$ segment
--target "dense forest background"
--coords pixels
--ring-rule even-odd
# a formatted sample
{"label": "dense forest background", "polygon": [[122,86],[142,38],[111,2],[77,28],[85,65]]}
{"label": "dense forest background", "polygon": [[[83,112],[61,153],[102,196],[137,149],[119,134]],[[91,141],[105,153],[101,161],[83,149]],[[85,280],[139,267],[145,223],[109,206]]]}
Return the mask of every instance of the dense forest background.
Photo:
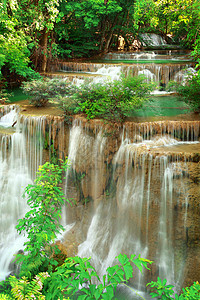
{"label": "dense forest background", "polygon": [[19,81],[37,77],[38,75],[35,71],[43,72],[48,71],[51,66],[59,59],[89,57],[117,49],[117,43],[119,35],[123,35],[127,47],[143,33],[149,32],[153,33],[157,33],[164,37],[169,44],[179,44],[181,47],[195,50],[193,53],[198,59],[200,51],[200,9],[199,0],[81,0],[75,0],[71,1],[61,0],[3,0],[0,4],[0,71],[1,81],[11,81],[17,77]]}

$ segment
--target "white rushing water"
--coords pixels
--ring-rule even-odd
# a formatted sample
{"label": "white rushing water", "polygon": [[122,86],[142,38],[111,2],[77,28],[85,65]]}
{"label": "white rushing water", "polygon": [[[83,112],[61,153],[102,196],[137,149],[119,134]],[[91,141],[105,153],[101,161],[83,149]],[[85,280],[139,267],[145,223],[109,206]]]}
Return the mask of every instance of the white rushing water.
{"label": "white rushing water", "polygon": [[43,134],[44,118],[37,117],[23,118],[18,114],[19,110],[17,107],[11,106],[7,106],[5,109],[5,115],[1,117],[0,122],[0,269],[1,279],[3,278],[13,271],[13,264],[10,264],[14,257],[13,255],[23,248],[23,245],[26,239],[23,235],[19,236],[15,228],[18,219],[23,217],[28,208],[25,200],[22,196],[27,185],[33,183],[38,166],[42,163],[43,149]]}
{"label": "white rushing water", "polygon": [[17,120],[17,110],[16,108],[12,110],[6,114],[2,117],[1,116],[0,122],[0,126],[5,128],[12,127],[13,125]]}
{"label": "white rushing water", "polygon": [[[154,81],[164,89],[170,81],[181,82],[188,74],[192,72],[194,64],[193,62],[161,64],[162,63],[139,63],[139,59],[138,62],[126,63],[119,64],[105,63],[81,63],[67,62],[63,62],[60,67],[60,71],[69,72],[71,77],[73,72],[75,77],[74,77],[72,82],[77,85],[83,84],[85,79],[97,83],[102,83],[106,80],[118,80],[121,73],[125,75],[136,76],[142,74],[146,77],[148,82]],[[91,74],[87,77],[82,74]],[[66,73],[66,79],[68,76]]]}
{"label": "white rushing water", "polygon": [[[99,204],[96,209],[87,233],[87,238],[79,247],[78,254],[83,257],[92,257],[92,261],[95,266],[101,275],[105,274],[107,268],[115,262],[115,257],[121,253],[141,255],[141,257],[148,258],[152,257],[152,247],[154,247],[153,261],[155,261],[158,274],[162,279],[167,278],[168,283],[175,284],[178,290],[178,288],[183,276],[184,260],[182,267],[175,271],[174,228],[174,205],[178,200],[174,193],[177,188],[179,195],[184,195],[186,206],[188,201],[187,189],[181,179],[179,189],[175,181],[177,176],[183,179],[183,174],[187,169],[187,165],[180,162],[178,157],[172,162],[167,155],[153,157],[149,150],[153,149],[177,146],[178,145],[196,144],[199,142],[179,141],[164,135],[154,139],[131,143],[126,137],[122,142],[121,146],[115,155],[113,161],[113,170],[112,181],[107,195]],[[144,286],[143,276],[136,270],[134,272],[134,286],[138,289],[142,289]],[[183,218],[185,224],[187,217],[187,208]],[[154,224],[152,224],[152,217],[155,213]]]}
{"label": "white rushing water", "polygon": [[191,61],[192,59],[187,52],[187,50],[185,53],[180,51],[180,53],[175,50],[176,51],[170,50],[164,50],[158,51],[160,50],[154,51],[136,51],[130,52],[132,51],[126,52],[112,52],[105,54],[104,59],[107,60],[117,60],[121,61],[128,60],[136,60],[134,61],[146,60],[150,61],[152,60],[155,64],[157,60],[172,60],[173,62],[178,61]]}
{"label": "white rushing water", "polygon": [[141,34],[143,46],[155,46],[166,45],[166,42],[160,35],[152,33],[145,33]]}
{"label": "white rushing water", "polygon": [[149,70],[147,69],[145,69],[140,71],[139,70],[138,75],[143,75],[147,78],[147,82],[151,82],[156,80],[156,76]]}
{"label": "white rushing water", "polygon": [[[187,230],[188,206],[189,201],[187,185],[184,180],[188,172],[187,161],[181,161],[178,154],[172,159],[171,155],[163,152],[184,145],[194,145],[198,144],[199,126],[190,123],[179,133],[176,128],[170,129],[173,123],[166,126],[161,122],[153,123],[135,124],[135,128],[130,135],[127,127],[123,129],[120,146],[115,138],[116,145],[110,143],[99,124],[91,130],[87,125],[83,125],[80,120],[75,120],[70,131],[68,156],[72,169],[66,173],[66,196],[71,195],[71,181],[79,177],[79,187],[82,191],[84,198],[91,197],[94,201],[91,222],[88,226],[87,236],[84,242],[79,245],[78,252],[80,256],[91,257],[94,264],[102,277],[108,267],[115,263],[115,258],[119,253],[134,254],[154,260],[155,264],[154,270],[162,279],[167,278],[168,282],[179,285],[183,276],[184,262],[183,257],[179,258],[179,267],[176,266],[176,251],[174,243],[174,228],[176,224],[174,207],[181,203],[183,209],[181,213],[183,228]],[[39,117],[22,118],[20,122],[17,112],[13,113],[8,112],[8,115],[1,118],[0,153],[0,255],[0,270],[2,278],[12,271],[10,263],[14,254],[23,248],[24,238],[17,235],[15,228],[17,219],[23,216],[26,209],[25,200],[21,196],[26,185],[34,180],[36,168],[43,162],[43,142],[45,118]],[[134,273],[134,288],[141,290],[145,287],[144,277],[135,268]],[[58,127],[60,134],[60,146],[63,142],[63,124],[54,127],[49,125],[49,141],[56,132]],[[68,232],[75,224],[68,224],[67,213],[63,210],[63,224]],[[17,119],[14,131],[10,133],[9,129]],[[155,134],[155,128],[160,128],[161,134]],[[110,158],[112,152],[114,157]]]}
{"label": "white rushing water", "polygon": [[[121,66],[114,67],[112,66],[108,66],[104,65],[106,66],[101,67],[95,72],[89,72],[87,73],[95,75],[94,77],[90,78],[91,83],[105,83],[108,81],[119,80],[121,75]],[[74,78],[72,82],[76,85],[79,86],[84,83],[85,79]]]}
{"label": "white rushing water", "polygon": [[[26,201],[22,197],[23,192],[25,187],[32,182],[28,166],[26,148],[26,143],[25,139],[18,126],[15,133],[8,135],[5,134],[1,136],[0,163],[0,229],[1,227],[0,236],[0,267],[1,277],[3,277],[10,272],[9,265],[13,259],[13,255],[17,253],[17,251],[23,248],[23,244],[26,239],[22,236],[18,237],[15,227],[19,218],[22,217],[26,209]],[[18,118],[16,108],[1,118],[0,123],[0,127],[10,128]]]}

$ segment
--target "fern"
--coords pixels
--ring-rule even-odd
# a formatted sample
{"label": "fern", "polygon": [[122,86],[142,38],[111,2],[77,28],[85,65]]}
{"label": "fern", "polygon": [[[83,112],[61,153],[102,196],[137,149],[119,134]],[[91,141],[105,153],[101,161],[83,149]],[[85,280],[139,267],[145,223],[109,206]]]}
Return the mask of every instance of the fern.
{"label": "fern", "polygon": [[[43,270],[45,269],[41,270],[41,266],[44,266],[44,261],[43,257],[37,256],[35,257],[35,261],[32,261],[24,260],[24,256],[23,254],[22,259],[23,263],[21,267],[20,273],[20,277],[25,276],[29,279],[31,279],[33,274],[37,274],[41,271],[45,271]],[[20,259],[18,259],[18,262],[20,262]]]}
{"label": "fern", "polygon": [[0,294],[0,299],[3,300],[13,300],[13,298],[11,296],[3,294]]}
{"label": "fern", "polygon": [[44,281],[49,275],[48,273],[42,272],[35,276],[35,278],[31,281],[29,282],[27,278],[23,276],[21,279],[17,279],[16,277],[12,276],[9,279],[12,289],[12,294],[14,297],[14,299],[17,299],[22,300],[20,299],[26,300],[31,299],[44,300],[45,298],[41,291],[42,290]]}

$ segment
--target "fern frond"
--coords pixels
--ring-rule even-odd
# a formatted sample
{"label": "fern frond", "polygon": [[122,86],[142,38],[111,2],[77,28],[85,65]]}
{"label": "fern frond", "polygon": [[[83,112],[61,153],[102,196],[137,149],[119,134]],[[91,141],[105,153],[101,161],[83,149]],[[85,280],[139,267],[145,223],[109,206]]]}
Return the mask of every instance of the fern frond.
{"label": "fern frond", "polygon": [[0,300],[12,300],[15,299],[11,297],[11,296],[3,294],[0,294]]}
{"label": "fern frond", "polygon": [[16,277],[12,276],[11,275],[10,283],[12,287],[12,291],[11,289],[12,294],[15,298],[16,299],[24,299],[27,291],[27,286],[28,288],[29,283],[26,277],[22,277],[22,278],[18,280]]}
{"label": "fern frond", "polygon": [[45,299],[45,295],[44,297],[40,291],[42,290],[44,281],[48,276],[49,278],[49,274],[46,272],[42,272],[35,276],[35,278],[30,282],[29,289],[29,290],[27,294],[28,297],[31,297],[32,295],[40,297],[37,299],[41,299],[41,300]]}
{"label": "fern frond", "polygon": [[43,257],[38,256],[37,258],[36,256],[34,261],[29,261],[31,260],[26,259],[22,265],[20,273],[20,276],[24,276],[24,275],[30,279],[32,278],[33,274],[37,274],[40,270],[40,268],[43,264],[44,260]]}
{"label": "fern frond", "polygon": [[35,277],[30,283],[26,277],[22,277],[22,278],[18,280],[16,277],[12,276],[11,276],[9,280],[11,285],[12,289],[11,291],[13,296],[16,297],[13,299],[22,299],[26,300],[31,299],[45,300],[45,296],[43,294],[42,296],[41,289],[42,291],[44,280],[50,275],[46,272],[42,272],[35,276]]}

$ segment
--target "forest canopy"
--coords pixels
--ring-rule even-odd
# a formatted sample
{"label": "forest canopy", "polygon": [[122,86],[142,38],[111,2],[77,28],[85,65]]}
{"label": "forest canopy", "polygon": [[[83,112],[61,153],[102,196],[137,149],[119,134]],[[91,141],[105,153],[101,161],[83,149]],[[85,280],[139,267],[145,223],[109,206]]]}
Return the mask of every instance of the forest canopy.
{"label": "forest canopy", "polygon": [[118,36],[121,35],[125,38],[126,45],[130,45],[134,39],[138,38],[140,34],[146,32],[157,33],[166,38],[169,43],[179,44],[183,47],[195,49],[194,54],[199,57],[199,48],[200,40],[199,36],[200,26],[200,9],[198,0],[181,0],[177,1],[169,0],[80,0],[73,1],[57,0],[40,0],[36,1],[26,0],[4,0],[0,5],[0,63],[1,77],[10,79],[17,74],[20,79],[37,77],[34,71],[46,72],[58,59],[85,57],[93,56],[103,52],[107,52],[112,49],[116,49]]}

